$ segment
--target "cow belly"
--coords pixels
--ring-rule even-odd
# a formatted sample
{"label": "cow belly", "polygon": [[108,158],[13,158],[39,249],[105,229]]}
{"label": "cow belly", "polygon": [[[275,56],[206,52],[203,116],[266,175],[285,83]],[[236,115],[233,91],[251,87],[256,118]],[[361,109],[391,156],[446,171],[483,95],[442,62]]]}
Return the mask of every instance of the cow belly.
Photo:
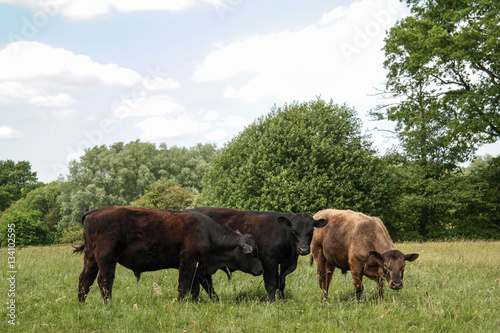
{"label": "cow belly", "polygon": [[339,260],[339,258],[333,257],[326,257],[327,261],[335,267],[340,269],[344,275],[347,271],[351,270],[350,269],[349,264],[347,260],[342,260],[344,259]]}
{"label": "cow belly", "polygon": [[332,265],[337,268],[341,269],[343,273],[351,269],[349,266],[348,251],[346,250],[346,246],[335,241],[331,241],[327,240],[327,241],[323,242],[323,254],[327,261]]}
{"label": "cow belly", "polygon": [[125,267],[137,272],[152,271],[169,268],[179,268],[179,262],[176,256],[169,256],[172,252],[154,245],[146,247],[144,246],[131,246],[127,247],[118,260],[118,262]]}

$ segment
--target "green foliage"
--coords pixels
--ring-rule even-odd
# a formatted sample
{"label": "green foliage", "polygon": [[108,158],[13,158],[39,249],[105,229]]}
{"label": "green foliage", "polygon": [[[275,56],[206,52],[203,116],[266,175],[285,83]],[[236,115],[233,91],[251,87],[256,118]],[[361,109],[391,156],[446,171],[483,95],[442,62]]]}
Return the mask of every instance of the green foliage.
{"label": "green foliage", "polygon": [[129,205],[133,207],[140,207],[173,210],[183,210],[191,207],[195,198],[195,193],[190,192],[188,188],[182,186],[174,180],[167,180],[161,179],[152,186],[152,190],[147,192],[138,199]]}
{"label": "green foliage", "polygon": [[388,70],[386,88],[391,97],[395,97],[402,101],[395,106],[373,112],[379,117],[397,121],[402,135],[411,141],[412,133],[428,131],[425,136],[427,146],[434,146],[438,153],[441,149],[441,162],[447,158],[454,164],[466,161],[481,143],[497,141],[500,136],[500,28],[497,21],[500,16],[500,2],[491,0],[436,1],[432,0],[407,0],[413,14],[402,20],[391,29],[386,38],[385,50],[386,58],[384,65]]}
{"label": "green foliage", "polygon": [[457,236],[470,239],[500,239],[500,155],[494,158],[490,157],[485,160],[478,159],[467,169],[461,185],[457,191],[463,195],[467,200],[462,200],[460,207],[456,210],[456,226],[453,231]]}
{"label": "green foliage", "polygon": [[361,133],[361,123],[352,108],[319,99],[308,103],[293,103],[282,108],[275,108],[267,115],[259,119],[249,126],[237,137],[227,144],[213,160],[204,180],[204,189],[199,204],[258,210],[301,211],[312,213],[327,207],[349,208],[375,215],[383,215],[388,193],[388,176],[381,160],[376,157],[369,141]]}
{"label": "green foliage", "polygon": [[[61,186],[58,182],[53,182],[44,186],[35,189],[28,193],[25,198],[20,199],[9,207],[2,215],[0,219],[0,228],[5,229],[7,224],[16,222],[8,222],[18,220],[22,225],[20,230],[26,230],[27,232],[18,232],[16,235],[18,241],[25,245],[46,245],[58,242],[60,235],[57,225],[60,219],[60,207],[56,200],[61,192]],[[32,234],[36,232],[40,232],[39,237]]]}
{"label": "green foliage", "polygon": [[80,226],[80,228],[76,228],[62,231],[62,234],[60,242],[62,244],[66,244],[83,243],[83,230]]}
{"label": "green foliage", "polygon": [[[214,286],[220,298],[218,302],[209,300],[207,294],[202,290],[199,302],[176,301],[178,270],[173,269],[142,273],[139,283],[131,271],[120,265],[116,267],[112,302],[104,306],[98,287],[95,283],[85,304],[79,304],[77,298],[78,277],[83,267],[83,257],[72,253],[72,246],[42,247],[29,247],[16,251],[16,261],[19,265],[16,277],[16,328],[8,324],[5,308],[0,323],[0,332],[228,332],[497,332],[499,327],[500,289],[498,275],[500,242],[452,242],[432,243],[397,243],[395,247],[406,253],[420,253],[420,258],[406,265],[403,290],[395,291],[386,287],[385,299],[376,300],[376,282],[364,280],[365,290],[361,301],[356,301],[350,274],[342,275],[338,269],[334,273],[328,301],[320,301],[321,292],[317,282],[315,265],[309,266],[309,257],[300,256],[296,271],[287,277],[286,302],[269,303],[261,276],[256,277],[236,271],[230,281],[221,270],[214,275]],[[7,258],[7,248],[0,250],[0,258]],[[0,276],[4,282],[8,271],[2,269]],[[2,300],[9,301],[5,288]]]}
{"label": "green foliage", "polygon": [[15,162],[11,160],[2,160],[0,163],[0,212],[6,209],[14,202],[22,198],[32,190],[43,185],[37,181],[36,172],[31,171],[31,166],[29,162],[25,161]]}
{"label": "green foliage", "polygon": [[426,167],[419,164],[401,155],[393,154],[385,157],[392,177],[391,188],[393,196],[390,201],[391,205],[385,222],[393,239],[398,241],[413,240],[440,240],[453,238],[466,239],[500,239],[500,209],[499,200],[500,158],[479,161],[463,171],[442,173],[440,177],[428,177]]}
{"label": "green foliage", "polygon": [[7,215],[2,217],[2,222],[0,225],[0,236],[2,240],[1,243],[2,246],[7,246],[7,230],[11,227],[15,229],[15,233],[16,247],[21,247],[31,245],[44,245],[53,243],[54,239],[54,234],[50,232],[49,228],[43,223],[42,219],[43,215],[40,211],[33,210],[21,211],[16,210]]}
{"label": "green foliage", "polygon": [[63,229],[79,225],[79,220],[82,213],[88,210],[111,205],[127,205],[148,191],[155,182],[162,178],[176,180],[180,185],[201,191],[201,180],[203,175],[208,168],[209,161],[216,152],[215,145],[198,145],[190,149],[174,147],[170,148],[163,144],[158,148],[153,144],[136,141],[125,144],[120,142],[109,146],[101,146],[86,150],[85,155],[81,157],[80,161],[74,161],[70,163],[68,179],[59,198],[62,217],[58,227]]}
{"label": "green foliage", "polygon": [[[390,100],[388,105],[382,105],[370,112],[379,119],[386,119],[396,122],[396,129],[404,151],[405,162],[401,165],[395,164],[392,170],[395,176],[393,190],[395,194],[392,204],[393,217],[400,225],[401,234],[415,239],[413,235],[427,239],[444,238],[452,235],[470,237],[485,237],[478,232],[486,225],[492,225],[485,220],[492,217],[490,213],[498,210],[498,202],[486,205],[489,199],[479,194],[486,189],[482,179],[476,179],[471,175],[463,175],[457,172],[459,164],[470,160],[480,144],[497,141],[500,136],[500,28],[498,24],[500,5],[498,1],[466,0],[456,1],[406,0],[413,13],[397,23],[387,34],[384,47],[386,58],[384,65],[387,70],[386,95]],[[492,238],[498,237],[498,232],[490,232]],[[486,209],[477,216],[479,207]]]}

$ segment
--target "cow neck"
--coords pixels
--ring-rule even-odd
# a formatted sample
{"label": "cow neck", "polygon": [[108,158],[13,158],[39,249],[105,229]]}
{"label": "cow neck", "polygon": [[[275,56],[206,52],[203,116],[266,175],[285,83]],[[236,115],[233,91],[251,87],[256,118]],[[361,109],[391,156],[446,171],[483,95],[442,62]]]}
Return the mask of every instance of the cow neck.
{"label": "cow neck", "polygon": [[222,248],[226,249],[231,248],[239,244],[239,239],[240,235],[228,228],[217,224],[215,224],[213,228],[209,228],[209,235],[211,242],[214,246],[218,248]]}

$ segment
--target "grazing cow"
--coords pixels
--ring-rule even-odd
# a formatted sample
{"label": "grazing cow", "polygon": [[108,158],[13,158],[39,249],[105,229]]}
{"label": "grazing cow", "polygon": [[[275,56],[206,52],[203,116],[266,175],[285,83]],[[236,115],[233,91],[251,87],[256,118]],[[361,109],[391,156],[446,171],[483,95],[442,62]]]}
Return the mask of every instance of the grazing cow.
{"label": "grazing cow", "polygon": [[203,207],[192,210],[207,215],[220,224],[241,232],[252,234],[257,244],[264,269],[263,276],[266,290],[269,296],[270,301],[274,301],[276,292],[279,298],[284,298],[285,278],[296,269],[298,256],[310,254],[310,243],[315,227],[320,228],[326,225],[327,220],[315,220],[308,214],[304,213],[294,214],[290,213],[245,211],[227,208],[214,208]]}
{"label": "grazing cow", "polygon": [[194,300],[198,299],[200,282],[211,298],[212,295],[211,275],[221,268],[238,269],[254,275],[262,275],[263,267],[258,255],[256,243],[251,235],[242,235],[228,228],[218,225],[210,218],[202,214],[142,208],[116,207],[106,207],[85,213],[82,217],[84,228],[84,245],[77,248],[74,252],[84,252],[84,268],[80,276],[78,296],[80,301],[84,301],[99,271],[98,282],[105,304],[111,299],[113,281],[115,276],[115,269],[117,262],[133,271],[139,281],[141,272],[172,268],[179,268],[178,289],[178,298],[183,298],[190,289]]}
{"label": "grazing cow", "polygon": [[316,213],[313,218],[318,219],[322,218],[328,220],[328,224],[323,229],[315,229],[311,245],[312,256],[317,265],[317,275],[319,284],[322,291],[322,299],[326,299],[328,295],[328,290],[335,268],[340,268],[344,275],[350,269],[357,299],[360,299],[363,289],[362,279],[364,275],[378,283],[377,287],[379,296],[383,297],[383,278],[387,279],[390,289],[400,290],[403,286],[403,275],[406,261],[412,262],[418,258],[418,254],[406,254],[394,249],[394,245],[388,232],[380,219],[349,210],[342,210],[326,209]]}

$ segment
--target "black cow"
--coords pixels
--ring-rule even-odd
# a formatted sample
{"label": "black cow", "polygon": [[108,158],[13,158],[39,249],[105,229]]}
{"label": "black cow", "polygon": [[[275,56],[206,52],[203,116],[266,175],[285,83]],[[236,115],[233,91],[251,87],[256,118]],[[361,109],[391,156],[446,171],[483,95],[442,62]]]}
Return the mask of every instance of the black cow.
{"label": "black cow", "polygon": [[320,228],[326,226],[327,220],[315,220],[309,215],[305,213],[294,214],[290,213],[245,211],[227,208],[219,208],[201,207],[189,211],[195,211],[209,216],[216,222],[237,231],[252,234],[257,244],[264,269],[263,276],[266,290],[271,301],[275,301],[275,295],[278,290],[278,298],[284,298],[285,278],[296,269],[299,254],[306,255],[310,253],[310,244],[315,227]]}
{"label": "black cow", "polygon": [[212,298],[213,287],[211,283],[211,276],[218,269],[227,267],[234,270],[240,270],[255,275],[262,275],[263,267],[258,255],[256,243],[251,235],[242,235],[230,229],[217,224],[207,216],[192,212],[177,212],[153,209],[121,207],[107,207],[85,213],[82,217],[84,228],[84,245],[74,251],[84,253],[84,268],[80,276],[78,295],[80,301],[84,301],[99,271],[98,282],[105,304],[111,299],[116,264],[118,263],[132,270],[139,280],[141,272],[172,268],[179,268],[178,289],[178,298],[183,298],[190,289],[194,301],[199,297],[200,283]]}

